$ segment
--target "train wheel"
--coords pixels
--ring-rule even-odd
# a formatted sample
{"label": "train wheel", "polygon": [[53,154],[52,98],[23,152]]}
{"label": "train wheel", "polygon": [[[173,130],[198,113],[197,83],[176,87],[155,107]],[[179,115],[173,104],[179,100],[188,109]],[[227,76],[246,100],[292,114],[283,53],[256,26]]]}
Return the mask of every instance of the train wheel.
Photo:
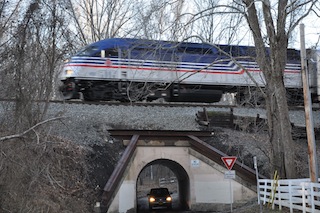
{"label": "train wheel", "polygon": [[94,101],[95,100],[95,96],[93,91],[91,90],[86,90],[83,92],[83,96],[84,100],[89,101]]}
{"label": "train wheel", "polygon": [[66,81],[64,85],[60,87],[60,92],[61,90],[64,99],[67,100],[74,98],[76,98],[77,94],[77,91],[75,82],[71,81],[68,81],[67,83]]}

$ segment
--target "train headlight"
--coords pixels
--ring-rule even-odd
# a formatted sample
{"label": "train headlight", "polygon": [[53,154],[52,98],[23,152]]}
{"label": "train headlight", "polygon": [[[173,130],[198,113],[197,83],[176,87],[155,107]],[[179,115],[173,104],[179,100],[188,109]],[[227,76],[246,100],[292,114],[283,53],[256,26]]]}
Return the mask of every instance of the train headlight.
{"label": "train headlight", "polygon": [[75,72],[72,70],[66,70],[65,73],[67,75],[71,75]]}

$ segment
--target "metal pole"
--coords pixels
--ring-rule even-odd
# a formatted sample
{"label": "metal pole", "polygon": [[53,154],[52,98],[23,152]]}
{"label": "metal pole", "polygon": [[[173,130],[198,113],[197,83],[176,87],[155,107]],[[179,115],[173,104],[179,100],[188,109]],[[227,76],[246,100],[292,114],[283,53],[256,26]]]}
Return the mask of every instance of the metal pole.
{"label": "metal pole", "polygon": [[255,172],[256,170],[256,177],[257,185],[257,189],[258,203],[260,207],[260,213],[262,213],[262,203],[260,199],[261,199],[260,196],[259,180],[259,176],[257,164],[257,160],[256,156],[253,157]]}
{"label": "metal pole", "polygon": [[233,204],[233,195],[232,190],[233,192],[232,187],[231,180],[229,177],[229,181],[230,193],[230,205],[231,211],[230,212],[232,213],[233,209],[232,202]]}
{"label": "metal pole", "polygon": [[303,87],[305,111],[306,126],[307,136],[308,145],[309,161],[309,169],[311,182],[318,182],[318,168],[317,163],[316,148],[314,132],[313,119],[312,113],[311,96],[309,91],[308,78],[307,71],[306,54],[305,41],[304,24],[300,24],[300,32],[301,54],[301,70]]}

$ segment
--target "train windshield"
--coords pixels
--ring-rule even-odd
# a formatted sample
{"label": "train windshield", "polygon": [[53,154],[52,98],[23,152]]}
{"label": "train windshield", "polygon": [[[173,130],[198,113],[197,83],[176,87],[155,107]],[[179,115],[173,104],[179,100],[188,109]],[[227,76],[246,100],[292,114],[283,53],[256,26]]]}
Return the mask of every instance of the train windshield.
{"label": "train windshield", "polygon": [[99,47],[97,46],[92,45],[88,46],[79,51],[76,55],[77,56],[92,56],[96,54],[96,53],[101,51],[99,51]]}

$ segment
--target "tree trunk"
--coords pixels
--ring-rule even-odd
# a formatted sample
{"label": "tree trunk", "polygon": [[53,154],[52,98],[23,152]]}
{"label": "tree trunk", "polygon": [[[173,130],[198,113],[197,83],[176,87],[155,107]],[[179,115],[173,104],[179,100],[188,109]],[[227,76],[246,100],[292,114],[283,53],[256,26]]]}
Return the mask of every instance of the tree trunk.
{"label": "tree trunk", "polygon": [[296,176],[295,156],[294,145],[291,134],[292,130],[291,124],[289,118],[289,112],[288,108],[287,101],[284,97],[286,97],[286,91],[284,86],[282,82],[277,81],[273,81],[268,87],[267,98],[266,102],[269,131],[270,140],[272,148],[272,157],[271,155],[272,162],[271,162],[273,170],[278,172],[280,178],[295,178]]}
{"label": "tree trunk", "polygon": [[[286,91],[283,78],[283,72],[284,72],[287,60],[287,56],[288,36],[285,31],[286,21],[286,13],[284,12],[287,5],[287,0],[279,1],[277,22],[274,22],[269,1],[263,2],[262,4],[262,8],[269,46],[268,51],[267,50],[264,42],[264,38],[261,32],[261,28],[256,7],[255,6],[255,1],[251,0],[243,0],[247,8],[247,15],[246,17],[251,30],[252,31],[255,44],[257,57],[256,59],[259,66],[262,71],[266,81],[266,107],[270,140],[272,148],[271,161],[273,169],[278,171],[280,178],[294,178],[297,176],[296,172],[296,168],[294,164],[295,154],[293,141],[291,133],[292,129],[289,117],[289,113],[286,96]],[[278,24],[275,27],[274,23]]]}

